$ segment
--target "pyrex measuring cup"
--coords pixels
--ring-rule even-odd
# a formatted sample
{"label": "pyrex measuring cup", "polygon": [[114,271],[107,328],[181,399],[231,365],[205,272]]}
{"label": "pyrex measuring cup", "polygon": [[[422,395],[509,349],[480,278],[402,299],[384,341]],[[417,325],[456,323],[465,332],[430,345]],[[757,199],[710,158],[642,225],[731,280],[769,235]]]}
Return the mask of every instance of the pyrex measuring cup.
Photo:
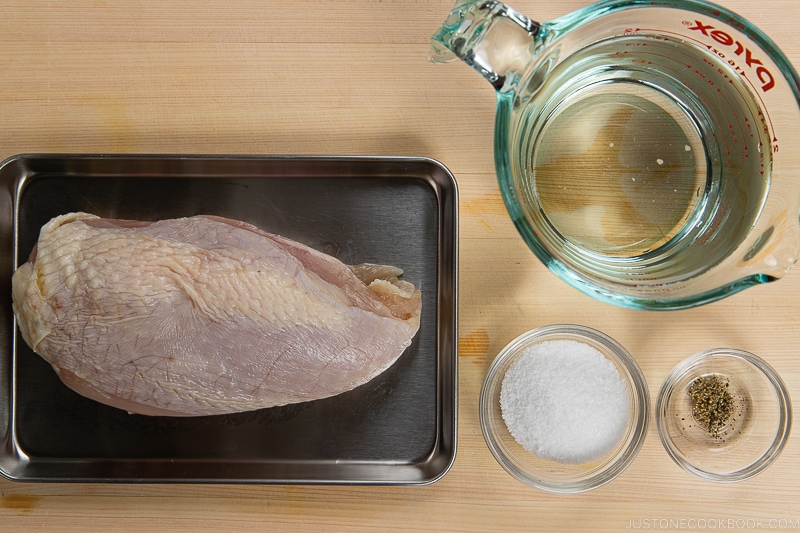
{"label": "pyrex measuring cup", "polygon": [[483,0],[460,0],[432,41],[431,62],[460,58],[480,72],[498,91],[495,137],[495,168],[506,207],[527,245],[554,272],[577,289],[603,300],[632,308],[675,309],[700,305],[784,275],[800,255],[800,106],[800,83],[789,61],[766,36],[736,14],[701,0],[604,0],[549,23],[537,23],[502,3]]}

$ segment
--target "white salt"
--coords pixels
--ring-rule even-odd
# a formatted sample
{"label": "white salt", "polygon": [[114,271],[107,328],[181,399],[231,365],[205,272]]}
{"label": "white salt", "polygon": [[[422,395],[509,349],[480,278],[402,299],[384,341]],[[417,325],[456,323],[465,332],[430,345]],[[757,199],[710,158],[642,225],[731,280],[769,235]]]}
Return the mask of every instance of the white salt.
{"label": "white salt", "polygon": [[530,347],[510,366],[503,380],[500,400],[503,418],[512,436],[525,449],[544,459],[565,463],[584,463],[598,459],[613,449],[623,435],[628,424],[630,400],[628,390],[615,365],[596,349],[586,344],[569,340],[541,342]]}

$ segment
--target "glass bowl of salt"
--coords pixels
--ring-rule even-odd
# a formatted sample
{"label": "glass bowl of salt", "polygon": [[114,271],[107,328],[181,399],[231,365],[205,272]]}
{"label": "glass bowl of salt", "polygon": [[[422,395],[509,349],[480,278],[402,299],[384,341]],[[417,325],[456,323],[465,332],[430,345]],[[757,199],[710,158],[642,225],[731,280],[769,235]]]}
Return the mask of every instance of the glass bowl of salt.
{"label": "glass bowl of salt", "polygon": [[660,438],[668,454],[680,467],[702,479],[718,482],[733,482],[745,480],[761,472],[774,462],[782,451],[790,433],[792,416],[790,399],[785,385],[776,371],[761,358],[743,350],[728,348],[716,348],[693,355],[677,365],[666,379],[660,391],[656,404],[656,423]]}
{"label": "glass bowl of salt", "polygon": [[488,447],[500,465],[515,478],[532,487],[554,493],[578,493],[598,488],[620,475],[636,457],[645,439],[649,420],[649,393],[643,373],[631,355],[615,340],[599,331],[581,325],[557,324],[532,330],[516,338],[501,351],[490,366],[481,390],[479,405],[480,424]]}

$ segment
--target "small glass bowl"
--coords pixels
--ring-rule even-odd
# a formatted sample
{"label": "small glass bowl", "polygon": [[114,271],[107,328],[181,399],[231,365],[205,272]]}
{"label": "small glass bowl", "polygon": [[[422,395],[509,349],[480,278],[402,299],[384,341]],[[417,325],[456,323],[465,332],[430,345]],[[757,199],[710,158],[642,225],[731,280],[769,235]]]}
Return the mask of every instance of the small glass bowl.
{"label": "small glass bowl", "polygon": [[[656,423],[660,438],[668,454],[680,467],[702,479],[719,482],[733,482],[745,480],[759,473],[769,466],[780,454],[789,436],[791,423],[791,404],[785,385],[775,371],[759,357],[741,350],[725,348],[716,348],[699,353],[683,361],[674,368],[661,388],[656,405]],[[694,418],[689,388],[696,378],[715,375],[727,384],[727,389],[733,399],[733,410],[730,420],[713,435]]]}
{"label": "small glass bowl", "polygon": [[[611,481],[627,468],[640,450],[646,436],[649,419],[649,393],[643,374],[631,355],[617,342],[601,332],[580,325],[558,324],[532,330],[515,339],[500,352],[491,365],[484,380],[479,401],[479,413],[481,428],[486,442],[494,457],[505,470],[521,482],[541,490],[556,493],[579,493],[597,488]],[[595,348],[614,364],[628,389],[630,401],[629,423],[622,437],[612,450],[595,461],[582,464],[565,464],[541,458],[520,446],[509,432],[502,416],[500,401],[502,382],[509,367],[532,345],[552,340],[571,340],[583,343]]]}

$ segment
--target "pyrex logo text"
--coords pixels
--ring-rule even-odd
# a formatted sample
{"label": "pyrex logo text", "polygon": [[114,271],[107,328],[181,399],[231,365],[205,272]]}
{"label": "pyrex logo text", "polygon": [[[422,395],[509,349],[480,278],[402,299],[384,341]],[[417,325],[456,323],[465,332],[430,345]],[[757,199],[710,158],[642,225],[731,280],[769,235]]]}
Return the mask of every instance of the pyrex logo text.
{"label": "pyrex logo text", "polygon": [[[745,62],[748,67],[755,69],[755,73],[758,79],[762,84],[761,89],[764,93],[775,87],[775,81],[771,72],[764,66],[762,61],[754,57],[752,51],[740,42],[736,40],[727,33],[717,29],[712,25],[705,24],[696,20],[693,22],[684,23],[690,26],[690,30],[700,31],[704,35],[711,38],[718,43],[724,46],[735,46],[734,53],[738,56],[744,55]],[[736,66],[734,62],[729,59],[729,64]]]}

